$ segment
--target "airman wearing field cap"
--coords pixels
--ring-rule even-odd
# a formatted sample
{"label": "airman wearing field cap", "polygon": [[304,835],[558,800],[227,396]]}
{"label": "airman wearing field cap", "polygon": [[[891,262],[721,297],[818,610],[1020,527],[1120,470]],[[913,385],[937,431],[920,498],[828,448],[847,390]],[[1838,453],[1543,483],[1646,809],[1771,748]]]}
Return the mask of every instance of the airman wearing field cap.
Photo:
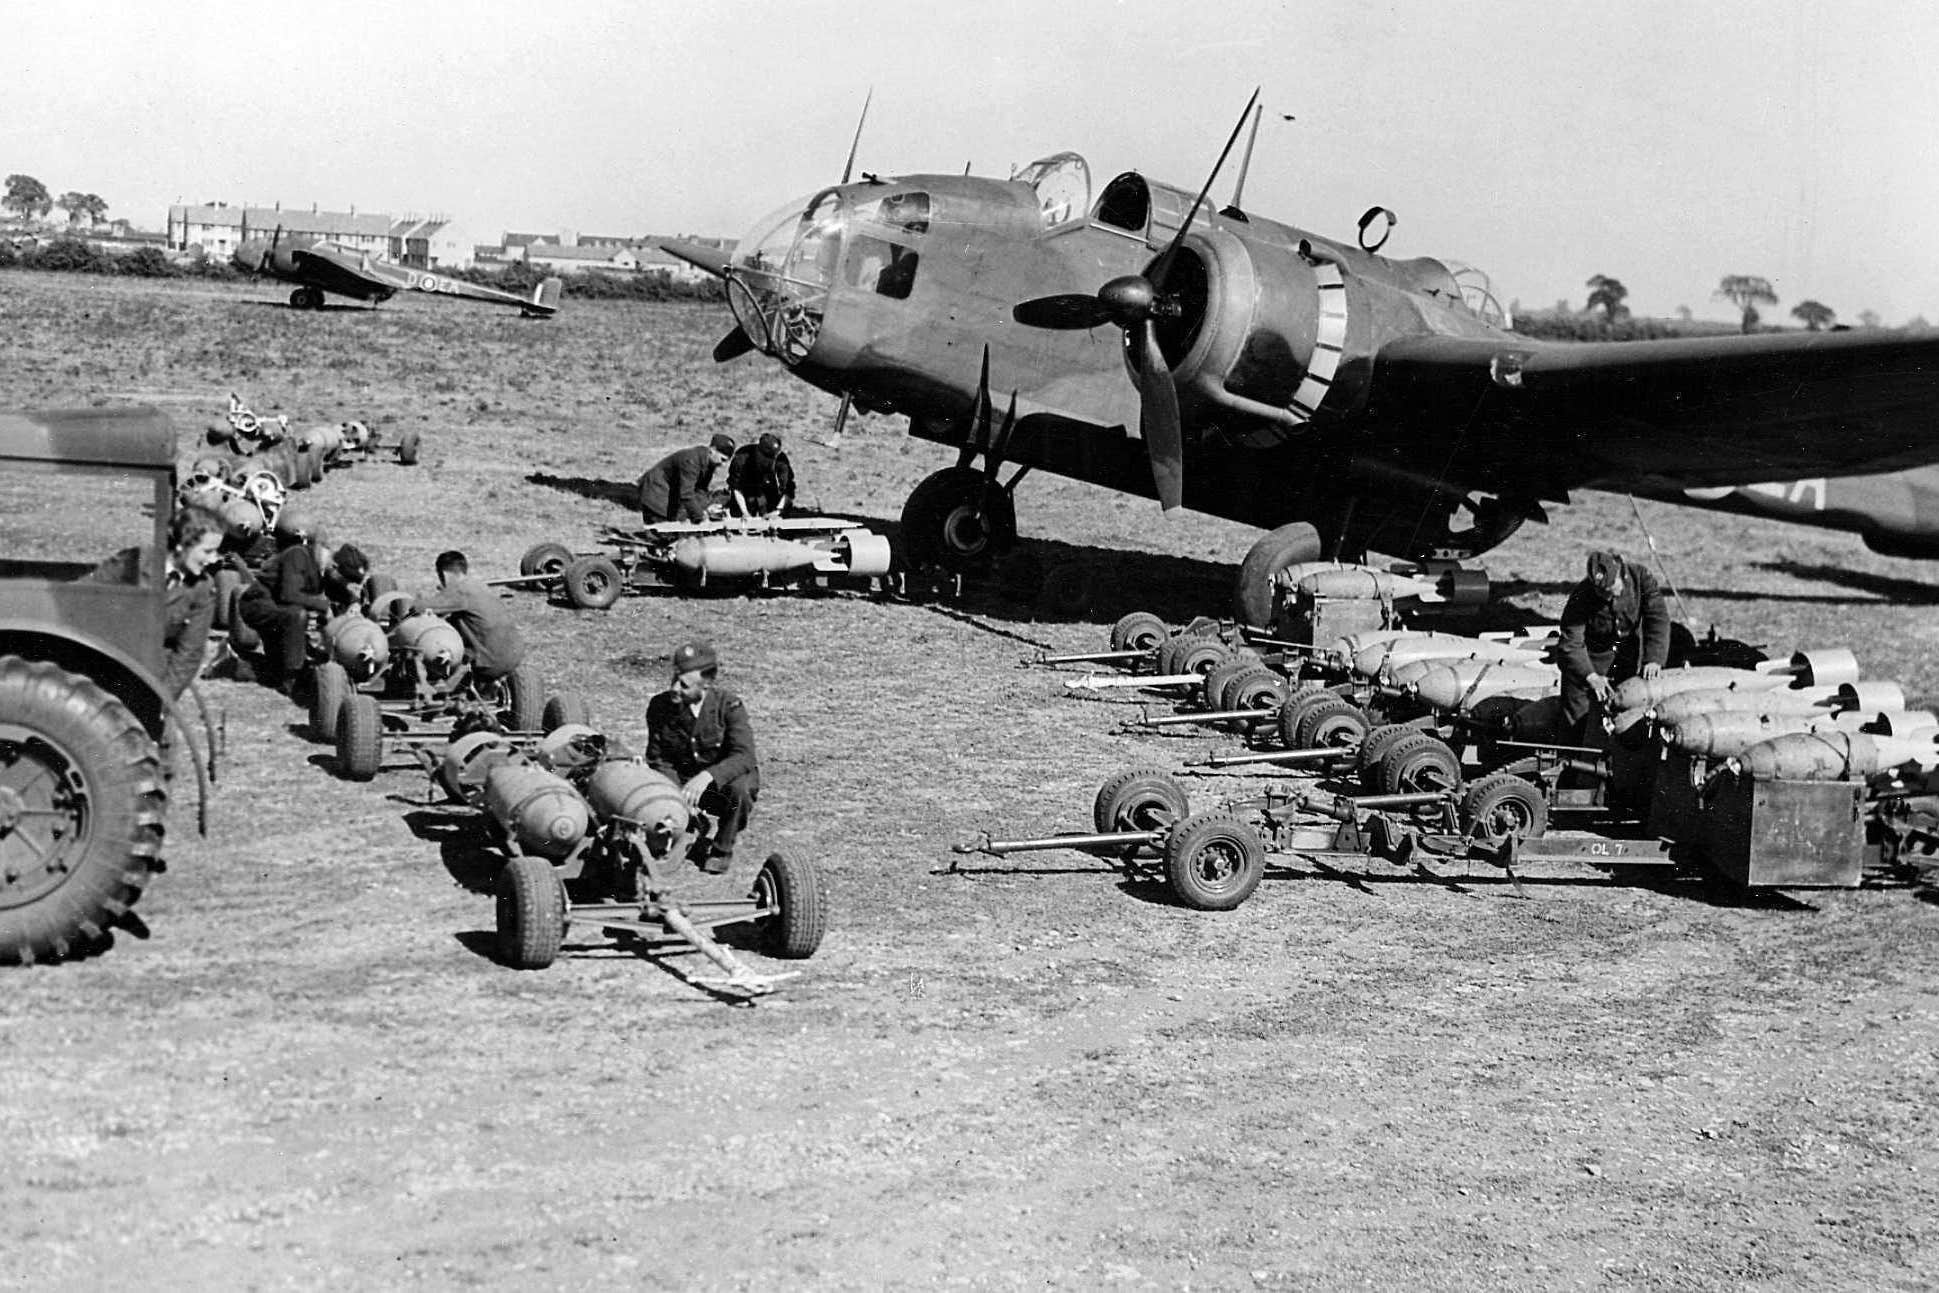
{"label": "airman wearing field cap", "polygon": [[759,767],[748,713],[739,696],[717,685],[718,657],[711,643],[690,640],[673,651],[671,686],[649,700],[646,716],[648,729],[645,759],[649,765],[680,783],[688,805],[714,814],[718,824],[711,842],[694,859],[703,869],[716,874],[729,870],[737,837],[750,816],[760,789]]}
{"label": "airman wearing field cap", "polygon": [[1572,591],[1561,616],[1559,653],[1564,721],[1581,727],[1598,704],[1608,704],[1616,683],[1631,677],[1656,677],[1669,655],[1670,619],[1662,592],[1654,576],[1645,568],[1613,552],[1599,549],[1588,554],[1586,576]]}
{"label": "airman wearing field cap", "polygon": [[664,457],[640,477],[638,501],[643,520],[647,524],[676,520],[700,521],[705,519],[712,500],[709,491],[718,468],[729,461],[735,452],[736,442],[725,433],[714,433],[707,444],[676,451]]}
{"label": "airman wearing field cap", "polygon": [[763,433],[756,441],[736,449],[728,467],[728,485],[735,512],[742,515],[765,516],[784,514],[793,503],[796,492],[795,475],[779,434]]}

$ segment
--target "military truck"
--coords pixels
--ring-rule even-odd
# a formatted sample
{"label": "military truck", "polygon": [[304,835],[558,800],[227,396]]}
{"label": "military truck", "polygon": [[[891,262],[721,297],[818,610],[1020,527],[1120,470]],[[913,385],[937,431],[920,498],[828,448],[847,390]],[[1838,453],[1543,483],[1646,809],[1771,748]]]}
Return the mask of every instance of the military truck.
{"label": "military truck", "polygon": [[166,417],[147,407],[0,413],[0,964],[58,960],[97,951],[126,916],[152,875],[161,870],[166,790],[163,742],[171,702],[162,689],[166,537],[173,505],[176,437]]}

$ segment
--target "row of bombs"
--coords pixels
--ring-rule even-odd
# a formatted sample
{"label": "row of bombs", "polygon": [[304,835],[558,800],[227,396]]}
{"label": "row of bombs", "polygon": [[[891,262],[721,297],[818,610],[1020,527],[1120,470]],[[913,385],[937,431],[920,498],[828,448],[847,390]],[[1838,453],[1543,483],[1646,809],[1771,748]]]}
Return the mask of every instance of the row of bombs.
{"label": "row of bombs", "polygon": [[[301,451],[321,454],[329,461],[341,454],[368,455],[379,449],[379,435],[362,421],[353,420],[292,431],[288,415],[265,417],[256,414],[232,391],[224,423],[209,425],[205,438],[209,445],[227,449],[238,457],[246,458],[287,444]],[[395,447],[401,465],[416,463],[420,438],[415,430],[406,431]]]}
{"label": "row of bombs", "polygon": [[498,945],[502,960],[518,969],[541,969],[553,964],[572,925],[589,926],[620,938],[679,944],[697,950],[727,974],[721,985],[742,993],[761,994],[786,976],[758,975],[710,933],[729,924],[757,923],[763,952],[782,960],[806,959],[818,950],[828,920],[826,891],[819,870],[805,857],[777,851],[767,858],[744,899],[679,902],[668,893],[666,866],[678,863],[704,834],[706,823],[691,812],[679,786],[658,771],[617,751],[605,736],[581,722],[553,727],[535,740],[488,729],[455,734],[431,770],[451,800],[480,810],[504,859],[495,883]]}
{"label": "row of bombs", "polygon": [[[1350,635],[1322,650],[1295,649],[1274,660],[1254,645],[1224,643],[1201,624],[1198,631],[1140,644],[1159,673],[1124,679],[1129,685],[1193,686],[1186,673],[1164,673],[1166,663],[1198,663],[1199,708],[1141,721],[1144,730],[1201,723],[1236,724],[1282,747],[1206,758],[1197,767],[1278,764],[1349,770],[1372,792],[1392,795],[1460,784],[1462,762],[1455,749],[1465,745],[1482,772],[1527,773],[1541,764],[1542,747],[1564,751],[1557,668],[1547,657],[1555,638],[1544,632],[1488,637],[1395,630]],[[1684,781],[1701,786],[1722,772],[1760,782],[1861,781],[1891,795],[1922,782],[1939,766],[1939,721],[1928,711],[1908,711],[1897,683],[1859,680],[1857,662],[1847,650],[1805,652],[1744,667],[1692,666],[1620,683],[1606,724],[1611,735],[1607,763],[1573,762],[1606,778],[1604,804],[1641,810],[1672,779],[1661,777],[1662,765],[1673,760]],[[1150,617],[1128,617],[1114,629],[1113,653],[1123,653],[1151,629]],[[1693,800],[1684,794],[1680,813],[1651,813],[1652,824],[1672,836],[1689,829]]]}
{"label": "row of bombs", "polygon": [[338,773],[351,780],[370,780],[382,769],[389,747],[419,750],[444,738],[447,729],[424,727],[429,722],[463,725],[481,715],[515,733],[541,732],[586,722],[586,705],[577,694],[545,695],[537,668],[527,660],[500,679],[481,681],[472,676],[464,641],[454,626],[436,614],[417,609],[409,593],[393,589],[376,591],[365,606],[351,608],[324,623],[320,635],[323,658],[310,669],[310,728],[318,738],[336,743]]}
{"label": "row of bombs", "polygon": [[[237,456],[203,453],[189,461],[177,494],[181,504],[198,506],[216,515],[233,541],[249,541],[269,531],[291,492],[305,490],[322,481],[327,470],[371,458],[378,449],[376,435],[362,422],[352,421],[320,426],[270,441]],[[404,466],[417,463],[421,438],[415,429],[406,432],[395,447],[398,462]]]}

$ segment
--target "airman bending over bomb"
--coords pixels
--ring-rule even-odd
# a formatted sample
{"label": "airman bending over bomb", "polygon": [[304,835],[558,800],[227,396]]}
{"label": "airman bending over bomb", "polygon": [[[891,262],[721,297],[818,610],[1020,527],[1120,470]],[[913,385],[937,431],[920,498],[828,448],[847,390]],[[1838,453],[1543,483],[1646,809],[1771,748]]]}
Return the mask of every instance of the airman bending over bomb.
{"label": "airman bending over bomb", "polygon": [[1610,551],[1598,550],[1588,554],[1586,577],[1572,590],[1561,616],[1559,653],[1563,718],[1587,744],[1589,722],[1596,707],[1610,704],[1616,684],[1632,677],[1654,678],[1660,674],[1668,656],[1671,622],[1661,589],[1650,571]]}
{"label": "airman bending over bomb", "polygon": [[728,466],[728,486],[735,514],[757,517],[783,515],[793,504],[796,492],[795,478],[789,458],[778,435],[770,432],[762,434],[757,441],[736,450]]}
{"label": "airman bending over bomb", "polygon": [[442,615],[455,628],[465,645],[473,677],[483,683],[506,677],[524,661],[527,649],[515,619],[497,591],[469,574],[468,559],[462,551],[448,549],[436,558],[435,567],[440,583],[439,590],[420,601],[420,609]]}
{"label": "airman bending over bomb", "polygon": [[647,764],[678,782],[689,806],[714,814],[718,824],[711,843],[700,841],[693,860],[704,870],[715,875],[729,870],[737,837],[750,816],[760,789],[758,761],[747,708],[737,695],[717,685],[718,661],[713,645],[703,642],[684,643],[672,653],[672,686],[650,699],[646,714],[648,729],[645,757]]}
{"label": "airman bending over bomb", "polygon": [[735,440],[723,433],[715,433],[707,444],[677,451],[663,458],[639,478],[639,507],[645,524],[679,520],[700,521],[707,519],[709,509],[714,503],[710,488],[718,468],[729,461],[735,451]]}

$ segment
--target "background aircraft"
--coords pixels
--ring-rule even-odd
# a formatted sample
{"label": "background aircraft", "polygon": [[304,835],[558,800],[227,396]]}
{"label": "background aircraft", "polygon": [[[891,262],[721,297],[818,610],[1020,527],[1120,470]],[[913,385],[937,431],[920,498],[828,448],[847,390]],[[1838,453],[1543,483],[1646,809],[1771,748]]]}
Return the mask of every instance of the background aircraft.
{"label": "background aircraft", "polygon": [[401,291],[417,291],[516,307],[526,317],[550,318],[558,308],[563,283],[556,276],[543,280],[528,298],[430,272],[408,268],[323,240],[285,240],[279,228],[271,239],[250,239],[238,247],[231,260],[239,269],[300,285],[290,294],[290,305],[299,308],[321,308],[325,292],[379,304]]}
{"label": "background aircraft", "polygon": [[[1939,461],[1939,336],[1864,332],[1774,334],[1613,343],[1546,343],[1513,333],[1481,281],[1431,257],[1399,261],[1379,254],[1394,217],[1379,207],[1362,216],[1357,247],[1251,214],[1235,203],[1216,212],[1197,194],[1124,172],[1092,201],[1089,168],[1076,153],[1056,153],[1004,180],[933,173],[841,183],[785,205],[757,225],[731,254],[675,242],[665,249],[722,276],[737,324],[714,349],[717,361],[758,349],[849,407],[907,415],[912,434],[958,448],[958,463],[921,481],[902,510],[904,548],[913,558],[963,566],[1014,538],[1014,487],[1034,467],[1268,528],[1243,565],[1234,609],[1254,624],[1265,621],[1272,572],[1295,561],[1376,551],[1416,559],[1464,559],[1487,551],[1576,489],[1596,488],[1689,499],[1763,481],[1886,473]],[[1931,539],[1931,502],[1874,514],[1862,489],[1851,498],[1859,528],[1905,552]],[[1003,461],[1021,465],[1006,483],[997,478]]]}

